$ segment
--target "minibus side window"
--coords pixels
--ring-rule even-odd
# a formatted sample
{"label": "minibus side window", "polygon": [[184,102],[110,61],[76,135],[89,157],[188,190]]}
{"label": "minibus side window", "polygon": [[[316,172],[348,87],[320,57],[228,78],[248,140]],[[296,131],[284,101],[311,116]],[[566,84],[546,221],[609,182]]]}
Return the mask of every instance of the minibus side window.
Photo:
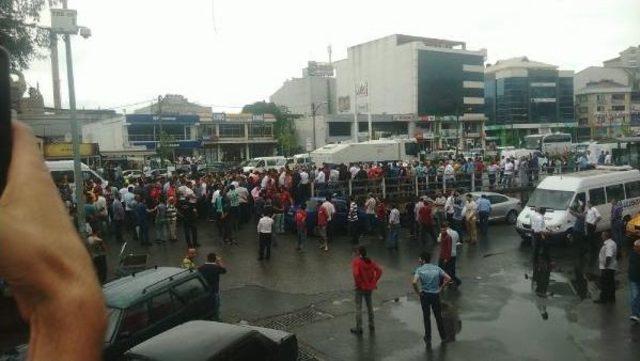
{"label": "minibus side window", "polygon": [[601,205],[606,203],[605,192],[604,188],[596,188],[589,190],[589,197],[590,203],[594,206],[596,206]]}
{"label": "minibus side window", "polygon": [[581,206],[586,206],[586,194],[583,192],[577,194],[572,205],[572,208],[578,209]]}
{"label": "minibus side window", "polygon": [[614,199],[617,201],[623,200],[625,199],[624,188],[622,184],[616,184],[618,185],[616,185],[606,186],[607,198],[609,202]]}
{"label": "minibus side window", "polygon": [[635,182],[630,182],[625,184],[625,187],[627,198],[633,198],[640,197],[640,181],[633,181]]}

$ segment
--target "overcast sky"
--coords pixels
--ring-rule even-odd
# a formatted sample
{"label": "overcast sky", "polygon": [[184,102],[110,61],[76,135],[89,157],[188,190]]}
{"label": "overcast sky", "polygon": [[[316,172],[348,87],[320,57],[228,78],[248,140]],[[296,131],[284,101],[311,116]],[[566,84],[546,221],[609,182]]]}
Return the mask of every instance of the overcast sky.
{"label": "overcast sky", "polygon": [[[598,65],[630,46],[640,44],[640,4],[635,0],[339,0],[308,1],[302,0],[69,0],[69,7],[78,10],[78,24],[90,27],[94,35],[86,40],[78,36],[73,39],[75,80],[78,108],[120,108],[124,105],[144,102],[166,93],[181,94],[200,104],[215,106],[214,111],[233,111],[237,107],[254,101],[265,100],[288,78],[299,77],[308,60],[328,61],[327,46],[332,44],[334,61],[345,57],[347,47],[395,33],[466,41],[468,49],[488,48],[488,63],[504,58],[525,55],[531,59],[558,65],[563,69],[578,71],[590,65]],[[47,105],[52,105],[50,63],[48,58],[33,64],[26,76],[29,85],[39,84]],[[67,104],[67,88],[64,49],[60,46],[63,105]]]}

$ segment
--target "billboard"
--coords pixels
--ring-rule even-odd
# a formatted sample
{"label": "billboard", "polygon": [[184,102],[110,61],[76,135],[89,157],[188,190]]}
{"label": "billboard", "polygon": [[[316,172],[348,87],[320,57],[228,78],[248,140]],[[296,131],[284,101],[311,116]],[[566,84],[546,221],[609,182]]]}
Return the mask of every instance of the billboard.
{"label": "billboard", "polygon": [[309,61],[307,69],[307,75],[309,76],[332,77],[334,74],[334,69],[332,64],[323,62]]}
{"label": "billboard", "polygon": [[[49,159],[54,158],[69,158],[73,157],[73,143],[52,143],[50,144],[44,144],[43,149],[44,157]],[[87,157],[94,156],[98,155],[98,144],[94,143],[80,143],[80,157]]]}

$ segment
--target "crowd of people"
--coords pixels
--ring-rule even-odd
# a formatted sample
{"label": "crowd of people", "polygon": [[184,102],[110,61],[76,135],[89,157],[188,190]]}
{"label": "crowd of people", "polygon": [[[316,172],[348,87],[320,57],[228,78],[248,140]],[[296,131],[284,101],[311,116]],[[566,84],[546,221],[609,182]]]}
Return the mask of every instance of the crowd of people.
{"label": "crowd of people", "polygon": [[[268,261],[279,235],[289,231],[296,233],[296,250],[303,252],[311,236],[318,235],[318,248],[327,253],[339,229],[345,229],[352,244],[357,247],[357,264],[353,264],[356,287],[357,322],[354,334],[362,334],[362,299],[370,309],[371,287],[383,273],[367,257],[361,242],[364,237],[381,240],[390,252],[398,251],[400,229],[405,226],[409,237],[418,241],[424,251],[438,248],[437,265],[428,266],[431,257],[423,254],[423,264],[414,281],[422,302],[425,319],[425,340],[430,340],[430,331],[427,327],[429,310],[433,310],[437,322],[441,323],[436,290],[430,277],[442,277],[455,289],[462,284],[456,273],[456,258],[459,247],[465,242],[472,246],[487,234],[492,204],[484,194],[475,200],[470,194],[463,197],[463,192],[474,180],[482,186],[485,173],[489,188],[531,184],[540,172],[537,155],[518,159],[504,158],[486,162],[479,158],[407,163],[398,162],[370,163],[261,171],[247,173],[231,170],[218,174],[202,173],[195,169],[170,176],[110,179],[108,185],[88,180],[85,187],[88,244],[101,282],[107,279],[106,260],[107,246],[102,237],[110,234],[118,243],[130,238],[145,246],[177,241],[182,237],[189,250],[182,264],[186,269],[199,267],[192,261],[203,240],[198,238],[198,228],[211,223],[216,230],[220,244],[231,246],[239,245],[238,231],[251,224],[257,236],[257,261]],[[546,297],[552,263],[543,209],[539,209],[532,217],[533,245],[533,278],[538,296]],[[611,302],[615,299],[613,286],[616,252],[621,247],[623,227],[618,204],[613,202],[612,226],[613,241],[609,242],[609,232],[603,233],[604,246],[600,258],[602,293],[597,302]],[[348,198],[344,184],[348,181],[365,181],[371,185],[383,178],[389,183],[400,183],[411,177],[424,177],[427,183],[434,184],[422,196],[399,199],[385,198],[374,186],[364,186]],[[586,204],[575,210],[579,225],[573,229],[577,242],[583,239],[577,259],[576,275],[582,277],[586,263],[584,256],[597,247],[595,225],[600,218],[595,207]],[[67,181],[58,184],[61,197],[70,205],[73,194]],[[444,192],[438,185],[442,182],[463,187],[460,191],[452,187]],[[346,214],[345,222],[340,224],[336,216],[339,209]],[[370,328],[374,330],[373,315],[369,309]],[[638,318],[636,300],[632,317]],[[217,264],[216,257],[209,255],[210,263]],[[588,160],[586,166],[578,165],[583,169],[593,166]],[[363,274],[367,274],[368,280],[358,279]],[[563,162],[553,166],[564,167]]]}

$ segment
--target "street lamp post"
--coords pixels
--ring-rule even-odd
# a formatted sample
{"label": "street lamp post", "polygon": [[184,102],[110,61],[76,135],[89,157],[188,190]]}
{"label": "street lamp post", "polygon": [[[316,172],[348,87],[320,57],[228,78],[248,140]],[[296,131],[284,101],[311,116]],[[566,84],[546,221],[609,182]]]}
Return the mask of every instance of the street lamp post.
{"label": "street lamp post", "polygon": [[313,150],[317,149],[316,138],[316,117],[318,109],[323,105],[327,105],[329,103],[325,102],[322,102],[317,104],[313,101],[311,105],[312,117],[313,137]]}

